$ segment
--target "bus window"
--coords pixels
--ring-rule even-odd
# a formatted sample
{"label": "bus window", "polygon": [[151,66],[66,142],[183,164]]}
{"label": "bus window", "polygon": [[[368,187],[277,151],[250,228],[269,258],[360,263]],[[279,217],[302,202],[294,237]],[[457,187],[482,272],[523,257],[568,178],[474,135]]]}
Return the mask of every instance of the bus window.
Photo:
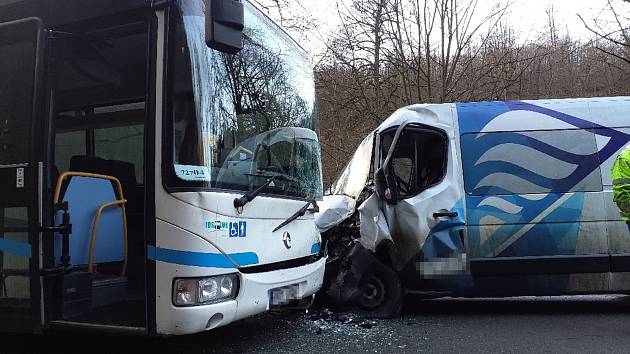
{"label": "bus window", "polygon": [[61,172],[69,170],[70,158],[73,156],[86,154],[86,135],[85,131],[82,130],[78,131],[60,132],[56,134],[55,164],[56,168]]}
{"label": "bus window", "polygon": [[[317,137],[317,118],[310,63],[301,56],[301,51],[279,37],[279,33],[263,18],[249,17],[247,21],[252,30],[246,30],[243,39],[244,49],[236,55],[229,55],[210,49],[197,36],[203,34],[204,24],[198,2],[181,2],[184,12],[181,18],[176,18],[173,35],[171,95],[173,101],[170,113],[171,118],[166,129],[170,136],[166,143],[174,154],[165,157],[173,167],[164,171],[166,185],[171,188],[196,188],[247,191],[257,188],[265,180],[247,175],[258,170],[282,174],[294,183],[275,183],[265,189],[265,193],[298,198],[318,198],[322,197],[320,153]],[[190,172],[199,177],[190,177]]]}
{"label": "bus window", "polygon": [[134,125],[130,126],[124,126],[108,128],[94,129],[95,147],[95,155],[104,159],[125,161],[134,164],[135,172],[138,184],[143,182],[143,175],[144,161],[143,157],[144,125]]}
{"label": "bus window", "polygon": [[31,122],[30,113],[32,106],[28,103],[32,95],[32,69],[34,64],[33,49],[33,44],[29,42],[21,42],[16,44],[0,45],[0,164],[6,165],[14,163],[24,162],[29,152],[29,141]]}

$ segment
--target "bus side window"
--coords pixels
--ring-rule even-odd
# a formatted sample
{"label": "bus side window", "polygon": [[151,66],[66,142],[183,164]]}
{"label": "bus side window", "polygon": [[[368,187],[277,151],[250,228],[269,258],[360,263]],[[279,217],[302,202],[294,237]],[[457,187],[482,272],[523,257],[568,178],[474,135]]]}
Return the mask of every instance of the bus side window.
{"label": "bus side window", "polygon": [[107,128],[94,129],[95,145],[95,155],[103,159],[124,161],[134,164],[135,174],[137,179],[136,183],[142,184],[143,180],[144,162],[144,125],[132,125],[128,126],[122,126]]}
{"label": "bus side window", "polygon": [[86,155],[86,134],[84,130],[75,130],[77,131],[59,132],[57,133],[55,139],[55,165],[59,172],[68,171],[70,166],[70,160],[72,156],[82,155]]}

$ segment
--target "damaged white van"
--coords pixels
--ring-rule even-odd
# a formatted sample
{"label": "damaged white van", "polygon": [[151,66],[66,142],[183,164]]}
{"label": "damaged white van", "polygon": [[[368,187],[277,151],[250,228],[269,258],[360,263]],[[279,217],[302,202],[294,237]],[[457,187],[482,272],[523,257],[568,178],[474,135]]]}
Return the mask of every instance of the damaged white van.
{"label": "damaged white van", "polygon": [[621,293],[630,291],[630,235],[613,201],[610,171],[612,162],[630,139],[630,97],[412,105],[398,110],[363,141],[343,172],[329,188],[317,220],[329,258],[325,287],[329,295],[381,317],[395,316],[401,311],[404,292],[412,292],[432,296],[498,296],[600,293]]}

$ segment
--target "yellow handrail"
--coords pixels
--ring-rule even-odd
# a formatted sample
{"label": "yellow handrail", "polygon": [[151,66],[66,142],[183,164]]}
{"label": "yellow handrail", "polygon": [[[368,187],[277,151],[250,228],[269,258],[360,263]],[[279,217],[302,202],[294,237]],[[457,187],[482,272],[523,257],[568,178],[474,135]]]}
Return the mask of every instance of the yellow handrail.
{"label": "yellow handrail", "polygon": [[99,208],[96,214],[93,228],[90,241],[89,253],[88,262],[88,272],[93,273],[93,258],[94,250],[98,227],[102,213],[108,207],[117,205],[123,207],[123,213],[124,239],[124,256],[123,267],[121,272],[121,276],[125,275],[127,264],[127,232],[126,215],[124,211],[124,205],[128,200],[117,200],[102,204]]}
{"label": "yellow handrail", "polygon": [[115,183],[119,199],[102,204],[99,208],[96,214],[91,236],[88,261],[88,270],[91,274],[93,270],[93,256],[96,236],[102,212],[108,207],[117,205],[122,209],[124,236],[124,254],[123,267],[121,272],[121,276],[124,276],[126,270],[128,258],[128,230],[127,226],[125,205],[127,201],[124,196],[120,181],[115,177],[106,175],[91,173],[71,171],[66,171],[60,175],[57,181],[54,197],[54,202],[55,204],[59,203],[59,199],[63,182],[67,177],[82,177],[102,179],[108,180]]}
{"label": "yellow handrail", "polygon": [[103,179],[109,180],[115,183],[118,191],[118,196],[119,200],[125,199],[124,198],[122,187],[120,181],[116,177],[105,175],[92,173],[69,171],[65,171],[67,172],[62,173],[58,178],[54,196],[54,202],[58,204],[63,180],[70,176],[71,177],[75,176],[79,177],[83,177]]}

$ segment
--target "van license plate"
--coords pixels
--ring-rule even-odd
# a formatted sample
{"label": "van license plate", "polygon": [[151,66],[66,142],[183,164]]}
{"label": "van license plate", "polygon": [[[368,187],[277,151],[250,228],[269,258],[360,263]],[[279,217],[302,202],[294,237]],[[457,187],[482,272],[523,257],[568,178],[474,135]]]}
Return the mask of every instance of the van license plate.
{"label": "van license plate", "polygon": [[269,307],[275,307],[285,305],[292,300],[298,300],[299,288],[299,284],[294,284],[282,287],[269,290]]}

